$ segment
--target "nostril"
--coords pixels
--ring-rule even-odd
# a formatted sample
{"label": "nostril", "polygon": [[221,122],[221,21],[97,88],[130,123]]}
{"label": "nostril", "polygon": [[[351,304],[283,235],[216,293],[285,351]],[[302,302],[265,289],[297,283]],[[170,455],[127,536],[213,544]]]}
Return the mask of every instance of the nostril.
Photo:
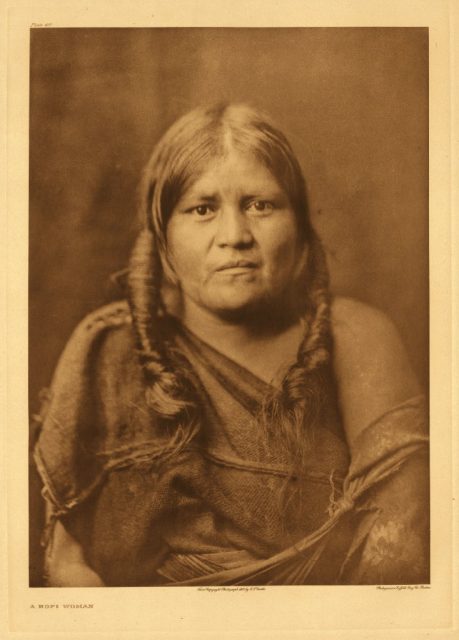
{"label": "nostril", "polygon": [[246,218],[242,212],[228,212],[221,215],[217,232],[217,243],[221,246],[244,246],[252,244],[253,238],[249,224]]}
{"label": "nostril", "polygon": [[231,246],[236,248],[241,247],[247,247],[252,245],[254,241],[253,237],[250,232],[245,232],[237,235],[230,235],[220,236],[217,240],[218,246]]}

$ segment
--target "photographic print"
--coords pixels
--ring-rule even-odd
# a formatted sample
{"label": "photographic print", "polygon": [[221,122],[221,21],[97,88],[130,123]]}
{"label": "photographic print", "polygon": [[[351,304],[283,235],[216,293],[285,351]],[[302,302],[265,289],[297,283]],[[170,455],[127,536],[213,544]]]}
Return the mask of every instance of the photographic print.
{"label": "photographic print", "polygon": [[5,536],[6,636],[28,636],[170,638],[323,638],[453,637],[457,625],[453,609],[454,431],[451,280],[455,257],[451,232],[452,11],[449,1],[404,3],[349,2],[223,3],[194,2],[98,3],[7,8],[5,16],[7,216],[5,230],[7,289],[6,339]]}
{"label": "photographic print", "polygon": [[[30,398],[34,413],[33,455],[40,479],[31,489],[31,584],[62,587],[107,586],[424,584],[429,582],[428,365],[428,30],[421,28],[307,28],[43,29],[30,31]],[[44,555],[37,545],[39,528]]]}

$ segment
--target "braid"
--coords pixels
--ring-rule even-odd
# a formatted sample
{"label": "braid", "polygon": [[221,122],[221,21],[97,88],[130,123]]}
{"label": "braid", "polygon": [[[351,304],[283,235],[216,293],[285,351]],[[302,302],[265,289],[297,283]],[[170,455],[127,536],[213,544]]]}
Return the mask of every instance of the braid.
{"label": "braid", "polygon": [[288,370],[279,389],[266,399],[261,411],[261,417],[264,445],[272,447],[273,438],[286,459],[293,464],[293,471],[301,471],[308,457],[314,438],[316,424],[321,414],[326,394],[326,369],[330,360],[331,342],[330,317],[330,299],[328,283],[328,272],[325,255],[320,241],[313,231],[309,241],[309,253],[305,272],[307,296],[304,317],[306,327],[305,334],[298,350],[297,360]]}
{"label": "braid", "polygon": [[301,371],[303,386],[307,384],[303,375],[311,373],[329,360],[330,354],[330,301],[328,272],[325,255],[320,241],[314,233],[309,243],[309,252],[306,271],[307,285],[307,304],[305,316],[306,324],[306,331],[298,352],[298,359],[291,369],[284,382],[288,384],[296,373]]}
{"label": "braid", "polygon": [[[171,319],[166,317],[162,307],[161,294],[162,268],[153,233],[146,227],[140,233],[132,251],[129,269],[128,282],[129,301],[136,335],[140,359],[147,383],[146,396],[147,403],[158,415],[162,424],[171,435],[171,439],[168,445],[178,449],[191,440],[198,430],[198,414],[197,404],[194,399],[194,389],[187,375],[187,368],[181,363],[179,370],[174,360],[173,350],[168,347]],[[183,371],[179,379],[176,374],[175,370]]]}

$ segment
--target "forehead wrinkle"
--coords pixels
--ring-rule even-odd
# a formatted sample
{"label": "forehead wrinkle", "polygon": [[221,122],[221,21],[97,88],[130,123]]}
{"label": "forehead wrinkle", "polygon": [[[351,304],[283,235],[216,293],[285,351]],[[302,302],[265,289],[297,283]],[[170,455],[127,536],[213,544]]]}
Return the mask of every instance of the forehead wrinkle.
{"label": "forehead wrinkle", "polygon": [[[277,179],[261,160],[252,153],[239,151],[233,148],[232,152],[226,157],[220,157],[216,165],[208,167],[190,186],[183,194],[179,201],[197,200],[206,201],[216,201],[221,197],[221,193],[227,189],[236,190],[241,198],[246,199],[253,197],[259,197],[272,198],[287,195]],[[245,161],[249,161],[254,167],[262,170],[261,175],[258,171],[254,174],[251,170],[240,173],[237,169],[234,175],[234,183],[231,179],[228,184],[214,184],[219,174],[215,175],[220,163],[224,163],[231,157],[232,153],[236,153],[236,160],[238,156]],[[226,174],[227,178],[233,173],[231,171]]]}
{"label": "forehead wrinkle", "polygon": [[189,201],[210,202],[216,202],[218,199],[218,194],[212,192],[211,194],[200,191],[195,192],[191,189],[188,193],[184,194],[180,201]]}

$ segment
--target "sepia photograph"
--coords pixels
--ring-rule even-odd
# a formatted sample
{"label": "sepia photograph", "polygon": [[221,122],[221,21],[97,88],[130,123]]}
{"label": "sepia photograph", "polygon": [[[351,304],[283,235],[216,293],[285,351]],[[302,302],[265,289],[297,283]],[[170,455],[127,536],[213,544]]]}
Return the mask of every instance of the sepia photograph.
{"label": "sepia photograph", "polygon": [[305,585],[430,585],[429,362],[429,31],[428,27],[372,27],[196,28],[31,28],[30,35],[29,166],[29,587],[163,587]]}
{"label": "sepia photograph", "polygon": [[307,636],[308,640],[448,640],[457,636],[457,454],[457,244],[459,229],[454,216],[457,188],[455,71],[459,14],[452,0],[285,0],[281,5],[270,0],[162,0],[25,3],[9,0],[3,12],[0,60],[5,62],[3,112],[5,185],[2,270],[6,287],[4,323],[3,450],[0,475],[5,481],[2,506],[6,526],[0,528],[0,637],[138,640],[289,640]]}

